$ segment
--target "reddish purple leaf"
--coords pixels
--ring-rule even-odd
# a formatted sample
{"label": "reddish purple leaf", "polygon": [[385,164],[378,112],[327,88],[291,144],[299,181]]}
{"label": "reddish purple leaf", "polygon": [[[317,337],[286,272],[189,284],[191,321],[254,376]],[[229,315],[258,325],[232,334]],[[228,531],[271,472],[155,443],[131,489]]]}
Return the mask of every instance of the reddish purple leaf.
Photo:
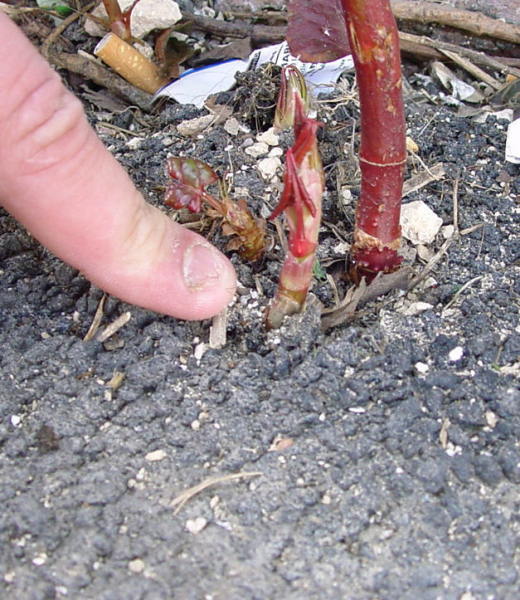
{"label": "reddish purple leaf", "polygon": [[343,11],[341,5],[341,0],[288,0],[288,22],[287,39],[291,53],[300,58],[304,62],[329,62],[342,57],[350,53],[350,48]]}
{"label": "reddish purple leaf", "polygon": [[210,166],[200,160],[186,157],[173,157],[168,159],[167,167],[168,173],[172,179],[170,182],[165,194],[165,204],[176,209],[180,209],[186,207],[192,212],[198,213],[201,210],[202,200],[206,199],[212,206],[216,205],[217,211],[221,206],[215,199],[205,192],[205,188],[212,183],[218,181],[218,177]]}
{"label": "reddish purple leaf", "polygon": [[172,157],[168,159],[168,173],[172,179],[177,180],[185,185],[190,186],[199,190],[204,190],[209,185],[218,181],[218,177],[211,167],[202,161],[196,159],[184,157]]}
{"label": "reddish purple leaf", "polygon": [[183,184],[176,180],[172,180],[167,187],[165,194],[164,203],[169,206],[177,210],[186,207],[192,212],[197,213],[201,210],[204,192],[188,185]]}

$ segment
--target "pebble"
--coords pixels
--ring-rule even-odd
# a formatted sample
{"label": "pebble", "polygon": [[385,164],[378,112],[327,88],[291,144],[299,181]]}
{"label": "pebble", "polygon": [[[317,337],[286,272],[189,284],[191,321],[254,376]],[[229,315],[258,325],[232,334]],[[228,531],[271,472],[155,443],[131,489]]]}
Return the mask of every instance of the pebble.
{"label": "pebble", "polygon": [[146,454],[145,459],[149,462],[155,462],[162,461],[167,455],[165,451],[163,450],[155,450],[157,451],[148,452],[150,453]]}
{"label": "pebble", "polygon": [[401,218],[402,235],[415,245],[422,244],[431,244],[435,239],[435,237],[439,231],[442,224],[442,219],[434,213],[435,212],[422,201],[415,201],[402,205]]}
{"label": "pebble", "polygon": [[240,130],[240,124],[238,120],[234,117],[229,117],[224,124],[224,129],[227,133],[231,135],[236,136]]}
{"label": "pebble", "polygon": [[45,564],[47,560],[48,557],[46,553],[42,553],[37,555],[33,558],[32,563],[36,566],[41,566]]}
{"label": "pebble", "polygon": [[269,147],[266,143],[262,142],[257,142],[245,149],[245,153],[254,158],[257,158],[261,156],[265,156],[269,151]]}
{"label": "pebble", "polygon": [[279,142],[279,136],[275,132],[274,128],[271,128],[266,131],[256,136],[257,141],[265,143],[271,146],[278,146]]}
{"label": "pebble", "polygon": [[450,351],[448,356],[450,361],[452,362],[456,362],[461,359],[464,353],[464,351],[462,347],[461,346],[457,346]]}
{"label": "pebble", "polygon": [[135,150],[141,147],[143,143],[143,142],[142,138],[134,137],[136,138],[132,138],[125,143],[126,147],[130,149]]}
{"label": "pebble", "polygon": [[418,301],[412,303],[408,306],[398,310],[402,314],[405,316],[415,316],[420,314],[428,310],[433,309],[433,305],[429,303],[425,302]]}
{"label": "pebble", "polygon": [[192,136],[197,134],[203,131],[212,124],[215,120],[215,116],[211,114],[207,114],[193,119],[184,121],[177,125],[177,130],[180,134],[188,136]]}
{"label": "pebble", "polygon": [[207,526],[208,522],[206,518],[202,517],[198,517],[196,518],[187,520],[185,526],[188,532],[192,533],[192,534],[196,535],[203,531],[203,529]]}
{"label": "pebble", "polygon": [[145,564],[144,562],[141,558],[137,558],[132,560],[128,563],[128,569],[131,573],[138,574],[142,573],[145,568]]}
{"label": "pebble", "polygon": [[282,148],[278,147],[273,147],[270,151],[268,155],[270,157],[278,157],[283,156],[284,152]]}
{"label": "pebble", "polygon": [[[182,15],[178,4],[172,0],[141,0],[132,11],[131,22],[131,27],[132,35],[137,38],[143,38],[154,30],[162,30],[170,28],[182,18]],[[100,37],[106,34],[107,30],[101,27],[92,19],[87,19],[85,25],[85,30],[91,35]],[[92,13],[94,16],[106,18],[106,11],[103,5],[99,5]],[[122,11],[131,5],[134,0],[118,0]]]}
{"label": "pebble", "polygon": [[441,233],[445,240],[446,239],[451,239],[453,236],[455,231],[455,227],[452,225],[448,225],[441,228]]}
{"label": "pebble", "polygon": [[268,157],[258,162],[258,168],[262,177],[267,180],[271,180],[276,176],[277,172],[281,167],[281,160],[277,157]]}

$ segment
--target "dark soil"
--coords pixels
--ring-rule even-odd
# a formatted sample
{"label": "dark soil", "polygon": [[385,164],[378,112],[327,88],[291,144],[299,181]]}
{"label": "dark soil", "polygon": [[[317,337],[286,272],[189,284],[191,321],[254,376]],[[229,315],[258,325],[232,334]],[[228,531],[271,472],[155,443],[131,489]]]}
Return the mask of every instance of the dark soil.
{"label": "dark soil", "polygon": [[[0,371],[0,595],[5,599],[188,600],[310,599],[459,600],[517,599],[519,595],[520,501],[520,389],[519,264],[520,184],[517,167],[503,162],[507,122],[491,115],[481,124],[439,101],[439,88],[405,68],[413,92],[407,100],[408,133],[420,150],[409,159],[407,178],[442,161],[448,175],[408,196],[406,201],[423,200],[449,225],[453,225],[454,187],[458,179],[459,235],[426,280],[407,294],[396,291],[367,305],[356,320],[323,334],[316,305],[268,335],[263,328],[263,310],[273,293],[283,256],[278,242],[252,265],[232,254],[241,285],[229,312],[226,347],[218,350],[208,347],[210,322],[184,323],[107,298],[103,326],[129,310],[132,318],[108,343],[84,340],[103,293],[43,249],[5,213],[1,214],[0,251]],[[102,109],[84,96],[88,116],[98,133],[152,203],[161,207],[167,156],[180,153],[201,158],[232,182],[234,198],[245,196],[253,213],[267,216],[280,195],[280,181],[264,181],[258,171],[258,160],[245,152],[268,120],[244,114],[236,97],[248,98],[254,83],[243,81],[237,90],[216,100],[234,109],[233,116],[250,129],[232,136],[222,122],[191,138],[179,134],[177,125],[208,112],[165,103],[149,114],[128,107],[116,113]],[[355,161],[359,115],[349,76],[341,94],[322,100],[318,116],[325,125],[320,135],[327,178],[320,263],[342,295],[347,288],[345,244],[350,242],[359,175]],[[242,472],[262,475],[215,484],[192,497],[176,515],[172,500],[187,488],[213,477]],[[206,216],[191,223],[222,249],[228,243],[217,222]],[[334,304],[334,289],[323,274],[312,291],[326,307]],[[418,274],[425,265],[414,247],[404,243],[405,262]],[[421,252],[435,254],[445,241],[442,228],[436,242]],[[280,147],[287,148],[292,139],[281,135]],[[351,190],[353,200],[344,204],[345,190]],[[431,305],[417,314],[418,301]],[[123,375],[122,384],[113,383],[116,372]]]}

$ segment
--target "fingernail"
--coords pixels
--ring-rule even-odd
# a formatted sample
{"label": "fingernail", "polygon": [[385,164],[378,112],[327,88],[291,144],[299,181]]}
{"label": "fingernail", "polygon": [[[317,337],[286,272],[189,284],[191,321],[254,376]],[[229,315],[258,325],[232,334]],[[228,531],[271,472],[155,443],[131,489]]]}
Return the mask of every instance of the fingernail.
{"label": "fingernail", "polygon": [[197,243],[187,249],[184,254],[183,273],[186,285],[193,290],[199,290],[216,286],[220,281],[225,270],[225,266],[219,255],[217,250],[208,245]]}

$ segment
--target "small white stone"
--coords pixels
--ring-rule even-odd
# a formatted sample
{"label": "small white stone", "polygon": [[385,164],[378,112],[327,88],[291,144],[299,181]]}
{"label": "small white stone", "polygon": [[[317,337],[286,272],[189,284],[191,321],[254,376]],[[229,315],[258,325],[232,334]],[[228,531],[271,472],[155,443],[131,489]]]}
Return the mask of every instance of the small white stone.
{"label": "small white stone", "polygon": [[452,225],[448,225],[441,228],[441,233],[445,240],[446,239],[451,239],[453,236],[455,231],[455,227]]}
{"label": "small white stone", "polygon": [[405,316],[415,316],[433,308],[432,304],[426,302],[422,302],[418,301],[412,303],[407,307],[403,310],[398,311]]}
{"label": "small white stone", "polygon": [[194,357],[196,360],[200,360],[209,348],[209,344],[203,342],[198,344],[197,344],[194,349]]}
{"label": "small white stone", "polygon": [[457,346],[450,351],[448,357],[449,355],[449,360],[452,362],[456,362],[462,358],[464,351],[462,347],[461,346]]}
{"label": "small white stone", "polygon": [[434,252],[432,248],[424,245],[420,244],[416,247],[417,251],[417,255],[422,261],[426,262],[430,261],[433,257],[434,256]]}
{"label": "small white stone", "polygon": [[162,461],[167,455],[165,451],[160,449],[160,450],[153,451],[146,454],[145,459],[149,462],[155,462]]}
{"label": "small white stone", "polygon": [[194,136],[205,130],[208,127],[213,124],[215,120],[215,115],[209,114],[189,120],[184,121],[177,125],[177,130],[180,134],[188,136]]}
{"label": "small white stone", "polygon": [[48,557],[46,553],[42,553],[37,555],[32,559],[32,563],[36,566],[41,566],[45,564],[47,560]]}
{"label": "small white stone", "polygon": [[11,424],[15,427],[19,426],[22,420],[22,417],[18,415],[12,415],[10,421],[11,419]]}
{"label": "small white stone", "polygon": [[269,151],[268,156],[269,157],[278,157],[283,156],[284,152],[282,148],[280,147],[274,147]]}
{"label": "small white stone", "polygon": [[349,243],[345,242],[341,242],[332,248],[335,254],[346,255],[349,253],[351,246]]}
{"label": "small white stone", "polygon": [[276,175],[279,168],[281,168],[281,160],[277,157],[269,157],[259,161],[257,165],[261,175],[264,179],[269,180],[273,179]]}
{"label": "small white stone", "polygon": [[136,149],[140,148],[143,142],[142,138],[134,137],[126,142],[125,146],[130,149],[136,150]]}
{"label": "small white stone", "polygon": [[187,531],[195,535],[199,534],[206,527],[208,523],[206,518],[202,517],[198,517],[196,518],[187,520],[185,526]]}
{"label": "small white stone", "polygon": [[128,569],[131,573],[138,574],[142,573],[145,568],[145,564],[144,562],[141,558],[137,558],[132,560],[128,563]]}
{"label": "small white stone", "polygon": [[485,418],[488,425],[491,429],[495,428],[498,422],[498,418],[495,413],[489,410],[485,412]]}
{"label": "small white stone", "polygon": [[[132,11],[131,18],[131,29],[133,37],[143,38],[154,29],[161,30],[170,28],[182,18],[181,12],[177,3],[172,0],[141,0]],[[85,25],[85,29],[90,35],[97,36],[104,36],[107,30],[102,28],[92,19],[87,19]],[[107,15],[103,5],[100,5],[91,13],[95,16],[105,18]],[[119,0],[120,10],[125,10],[135,0]]]}
{"label": "small white stone", "polygon": [[245,153],[254,158],[258,158],[267,154],[269,150],[269,146],[263,142],[257,142],[245,149]]}
{"label": "small white stone", "polygon": [[421,362],[417,362],[415,365],[415,370],[420,374],[426,374],[429,370],[429,366],[425,363]]}
{"label": "small white stone", "polygon": [[237,135],[240,129],[240,125],[238,120],[234,117],[230,117],[225,121],[224,126],[223,125],[225,131],[229,134],[233,136]]}
{"label": "small white stone", "polygon": [[201,426],[200,420],[196,419],[193,422],[192,420],[191,426],[192,430],[197,431],[199,431]]}
{"label": "small white stone", "polygon": [[435,214],[423,201],[415,201],[402,205],[401,218],[402,235],[415,245],[422,244],[431,244],[434,240],[442,224],[442,219]]}
{"label": "small white stone", "polygon": [[9,571],[5,573],[4,577],[4,581],[9,584],[13,583],[15,580],[16,575],[15,571]]}
{"label": "small white stone", "polygon": [[274,128],[272,127],[264,132],[256,136],[256,138],[259,142],[263,142],[271,146],[278,146],[279,142],[279,136],[275,132]]}
{"label": "small white stone", "polygon": [[348,206],[352,203],[352,193],[350,188],[345,187],[340,190],[340,198],[343,205]]}

